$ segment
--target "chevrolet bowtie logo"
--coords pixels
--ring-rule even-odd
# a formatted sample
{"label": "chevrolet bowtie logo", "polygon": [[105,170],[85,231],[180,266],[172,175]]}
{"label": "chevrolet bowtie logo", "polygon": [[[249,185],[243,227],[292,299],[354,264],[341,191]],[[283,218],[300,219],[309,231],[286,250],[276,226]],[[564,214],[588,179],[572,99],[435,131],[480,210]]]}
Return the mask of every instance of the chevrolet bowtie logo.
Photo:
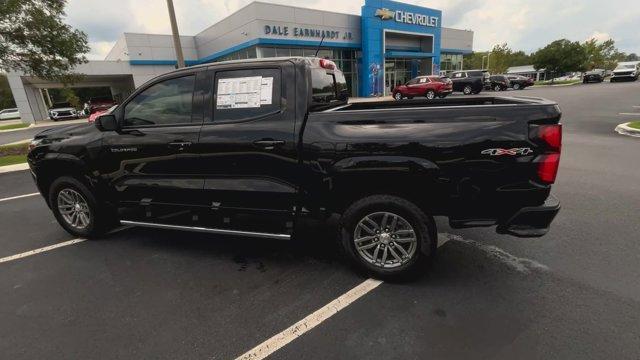
{"label": "chevrolet bowtie logo", "polygon": [[380,17],[381,20],[386,20],[393,19],[395,16],[395,11],[394,11],[384,8],[380,9],[377,9],[374,15],[377,17]]}

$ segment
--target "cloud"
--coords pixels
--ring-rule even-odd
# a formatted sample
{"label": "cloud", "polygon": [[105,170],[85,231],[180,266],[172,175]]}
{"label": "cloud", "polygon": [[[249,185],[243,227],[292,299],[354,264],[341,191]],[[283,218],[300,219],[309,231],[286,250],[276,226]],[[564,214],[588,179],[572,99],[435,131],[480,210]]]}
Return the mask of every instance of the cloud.
{"label": "cloud", "polygon": [[[515,50],[533,51],[556,39],[565,38],[580,42],[595,36],[600,40],[608,36],[616,40],[616,44],[622,51],[640,53],[640,33],[636,30],[640,20],[640,7],[632,0],[609,0],[604,7],[601,1],[591,0],[565,0],[560,4],[555,0],[429,0],[404,0],[408,3],[443,10],[443,26],[474,30],[474,50],[486,50],[496,44],[507,43]],[[165,0],[69,0],[67,11],[69,24],[88,33],[91,47],[91,57],[104,58],[106,44],[114,42],[125,32],[160,33],[171,33]],[[173,0],[180,32],[185,35],[194,35],[250,3],[252,0]],[[279,4],[354,14],[358,14],[365,0],[304,0],[260,0]]]}
{"label": "cloud", "polygon": [[586,38],[585,41],[594,39],[598,42],[603,42],[607,40],[611,39],[611,37],[608,33],[596,31],[594,31],[591,35]]}

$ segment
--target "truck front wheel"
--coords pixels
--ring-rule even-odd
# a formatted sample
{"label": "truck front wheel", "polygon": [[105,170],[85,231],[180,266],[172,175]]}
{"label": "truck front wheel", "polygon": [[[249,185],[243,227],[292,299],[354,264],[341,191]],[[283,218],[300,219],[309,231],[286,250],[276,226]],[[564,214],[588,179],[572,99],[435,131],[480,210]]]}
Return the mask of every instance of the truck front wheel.
{"label": "truck front wheel", "polygon": [[413,274],[434,254],[437,247],[437,241],[434,221],[422,212],[416,205],[402,198],[389,195],[373,195],[356,201],[344,212],[340,224],[340,234],[341,244],[344,250],[353,263],[361,269],[375,276],[385,278],[392,278],[405,276]]}
{"label": "truck front wheel", "polygon": [[115,224],[114,217],[104,206],[100,206],[95,197],[86,185],[72,177],[63,176],[57,179],[51,184],[49,194],[49,203],[56,219],[63,228],[72,235],[79,237],[94,237],[100,235]]}
{"label": "truck front wheel", "polygon": [[463,89],[463,93],[464,95],[468,95],[472,94],[473,90],[471,85],[466,85]]}

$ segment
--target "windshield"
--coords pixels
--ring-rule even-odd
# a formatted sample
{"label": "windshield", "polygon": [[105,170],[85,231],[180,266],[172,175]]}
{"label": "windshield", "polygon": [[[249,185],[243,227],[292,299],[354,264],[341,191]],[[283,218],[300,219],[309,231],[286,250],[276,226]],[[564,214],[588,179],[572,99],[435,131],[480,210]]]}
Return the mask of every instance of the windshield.
{"label": "windshield", "polygon": [[635,69],[636,66],[631,64],[626,64],[622,65],[619,65],[616,69],[616,70],[625,69]]}
{"label": "windshield", "polygon": [[51,108],[59,108],[72,107],[70,103],[66,102],[62,102],[60,103],[54,103]]}

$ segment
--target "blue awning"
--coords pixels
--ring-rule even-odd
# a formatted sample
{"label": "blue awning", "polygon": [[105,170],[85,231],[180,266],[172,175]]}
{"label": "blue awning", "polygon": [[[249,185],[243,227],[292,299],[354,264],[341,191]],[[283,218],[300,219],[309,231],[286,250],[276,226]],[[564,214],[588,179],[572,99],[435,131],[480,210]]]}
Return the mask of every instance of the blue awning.
{"label": "blue awning", "polygon": [[421,52],[409,51],[388,51],[386,52],[385,52],[384,56],[388,58],[430,58],[435,56],[434,53]]}

